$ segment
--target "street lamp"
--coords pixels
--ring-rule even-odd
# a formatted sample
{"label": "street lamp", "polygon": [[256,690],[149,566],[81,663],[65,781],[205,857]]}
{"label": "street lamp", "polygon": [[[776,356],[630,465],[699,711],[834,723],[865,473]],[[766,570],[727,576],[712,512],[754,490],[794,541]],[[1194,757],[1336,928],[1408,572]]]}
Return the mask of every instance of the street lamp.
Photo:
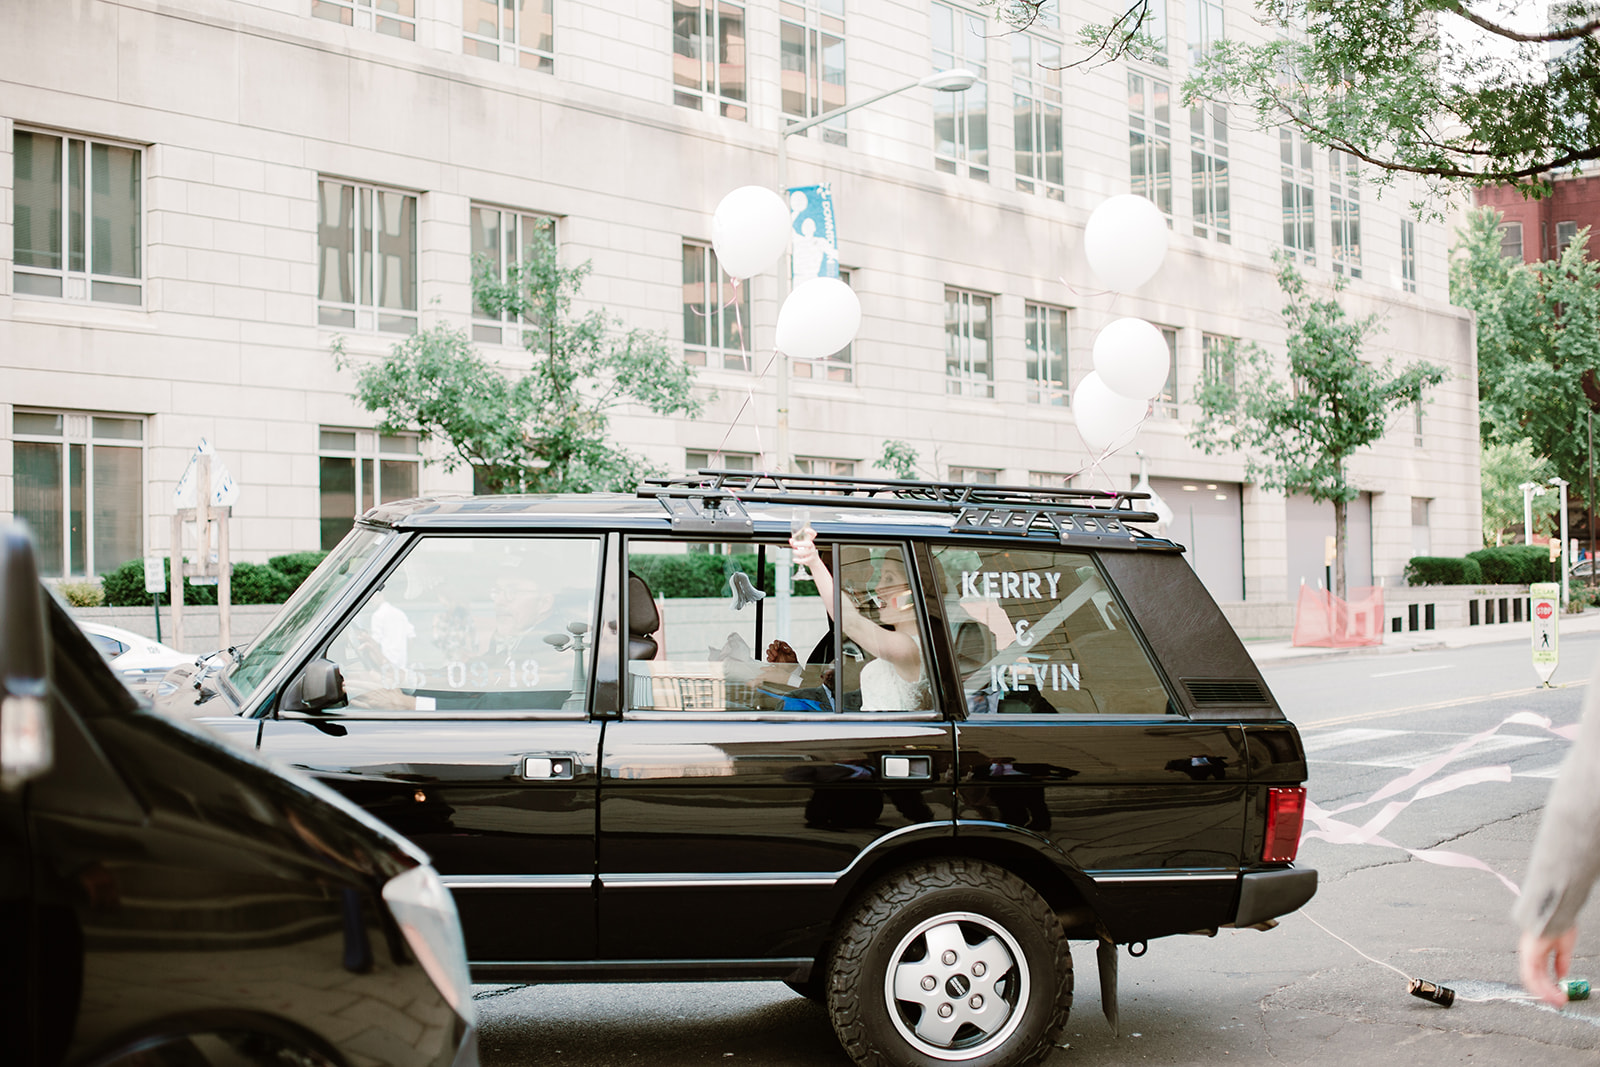
{"label": "street lamp", "polygon": [[1548,479],[1549,484],[1556,486],[1559,491],[1560,525],[1561,593],[1561,601],[1564,611],[1570,607],[1570,596],[1568,586],[1569,567],[1568,546],[1567,482],[1557,476]]}
{"label": "street lamp", "polygon": [[[961,92],[973,86],[980,76],[966,68],[953,68],[932,73],[909,83],[877,94],[857,102],[799,122],[785,122],[780,126],[777,150],[778,189],[787,204],[788,174],[787,138],[848,113],[876,103],[891,96],[917,88],[927,88],[943,92]],[[775,469],[780,472],[787,471],[789,459],[788,416],[789,355],[778,352],[775,384],[777,417]],[[779,303],[788,295],[790,284],[790,270],[787,260],[780,272]]]}
{"label": "street lamp", "polygon": [[1546,491],[1543,485],[1532,482],[1524,482],[1518,487],[1524,492],[1524,544],[1531,544],[1533,535],[1532,516],[1532,500],[1534,496],[1541,495]]}

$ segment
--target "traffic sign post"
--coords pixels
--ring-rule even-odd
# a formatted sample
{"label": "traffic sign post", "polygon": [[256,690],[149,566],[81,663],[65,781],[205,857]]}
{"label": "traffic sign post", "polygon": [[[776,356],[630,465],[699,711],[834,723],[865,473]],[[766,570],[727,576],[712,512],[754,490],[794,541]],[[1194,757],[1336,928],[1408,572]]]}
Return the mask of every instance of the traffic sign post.
{"label": "traffic sign post", "polygon": [[158,643],[162,641],[160,614],[160,594],[166,590],[165,559],[160,556],[148,556],[143,559],[145,592],[152,595],[152,601],[155,613],[155,638]]}
{"label": "traffic sign post", "polygon": [[1535,583],[1530,586],[1532,633],[1532,661],[1535,672],[1539,675],[1543,686],[1548,687],[1558,665],[1560,584],[1553,583]]}

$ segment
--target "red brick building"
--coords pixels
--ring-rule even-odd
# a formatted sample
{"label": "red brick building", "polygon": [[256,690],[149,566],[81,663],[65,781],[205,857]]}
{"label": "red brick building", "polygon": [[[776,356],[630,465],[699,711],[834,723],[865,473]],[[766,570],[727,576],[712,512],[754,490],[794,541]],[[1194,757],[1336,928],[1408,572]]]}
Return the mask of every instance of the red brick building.
{"label": "red brick building", "polygon": [[1577,231],[1585,227],[1591,228],[1588,253],[1590,259],[1600,258],[1600,176],[1557,176],[1553,182],[1553,195],[1540,200],[1528,199],[1512,186],[1483,187],[1475,191],[1475,204],[1492,207],[1504,216],[1502,227],[1502,253],[1530,263],[1554,258]]}

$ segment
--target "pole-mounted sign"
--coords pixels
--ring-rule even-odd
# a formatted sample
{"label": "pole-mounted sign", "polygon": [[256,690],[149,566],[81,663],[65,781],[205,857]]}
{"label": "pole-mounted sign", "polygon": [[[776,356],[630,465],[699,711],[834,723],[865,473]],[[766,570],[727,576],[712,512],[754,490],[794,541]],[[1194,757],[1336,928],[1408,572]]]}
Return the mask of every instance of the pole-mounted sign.
{"label": "pole-mounted sign", "polygon": [[1544,686],[1548,687],[1558,663],[1560,584],[1553,583],[1535,583],[1530,586],[1532,631],[1532,663]]}

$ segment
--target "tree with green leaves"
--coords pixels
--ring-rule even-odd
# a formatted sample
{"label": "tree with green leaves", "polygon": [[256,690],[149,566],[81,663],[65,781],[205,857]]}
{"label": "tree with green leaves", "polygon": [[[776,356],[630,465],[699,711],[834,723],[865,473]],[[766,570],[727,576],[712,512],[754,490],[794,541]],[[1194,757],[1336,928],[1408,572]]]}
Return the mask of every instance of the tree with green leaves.
{"label": "tree with green leaves", "polygon": [[[1548,459],[1535,455],[1530,442],[1525,439],[1510,444],[1492,443],[1483,445],[1480,465],[1482,492],[1483,539],[1486,546],[1503,544],[1505,530],[1522,525],[1525,519],[1523,484],[1531,482],[1545,486],[1555,469]],[[1548,529],[1554,527],[1559,497],[1553,488],[1543,494],[1534,496],[1530,502],[1535,528],[1543,521]],[[1525,532],[1525,537],[1531,538],[1531,530]]]}
{"label": "tree with green leaves", "polygon": [[1188,438],[1209,454],[1224,451],[1244,454],[1249,480],[1266,488],[1307,495],[1316,501],[1334,504],[1336,545],[1335,592],[1346,597],[1347,505],[1360,494],[1347,475],[1350,458],[1382,437],[1393,412],[1422,402],[1424,390],[1444,380],[1444,369],[1419,360],[1395,373],[1390,364],[1372,365],[1361,358],[1365,342],[1378,328],[1377,315],[1352,317],[1337,299],[1345,284],[1341,277],[1328,298],[1315,298],[1290,258],[1277,253],[1278,283],[1288,300],[1282,314],[1288,332],[1287,360],[1276,359],[1255,343],[1233,346],[1231,374],[1212,374],[1203,379],[1194,396],[1202,411]]}
{"label": "tree with green leaves", "polygon": [[437,324],[395,345],[390,356],[377,364],[351,357],[335,344],[341,366],[355,370],[357,400],[369,411],[381,413],[379,433],[419,430],[424,439],[440,438],[448,447],[439,460],[447,471],[469,465],[480,491],[554,493],[628,490],[658,471],[611,441],[608,416],[620,406],[632,403],[658,415],[698,415],[702,407],[693,393],[693,371],[671,350],[663,334],[628,328],[601,308],[579,315],[571,307],[591,266],[562,267],[547,229],[535,235],[522,262],[508,266],[502,278],[494,263],[479,260],[472,287],[478,307],[519,326],[532,363],[520,375],[478,354],[464,330]]}
{"label": "tree with green leaves", "polygon": [[[1534,5],[1460,0],[1257,0],[1256,17],[1272,39],[1252,45],[1235,31],[1213,45],[1183,84],[1185,104],[1202,97],[1249,107],[1267,127],[1293,123],[1315,144],[1343,150],[1386,175],[1408,173],[1438,185],[1520,184],[1537,193],[1548,191],[1549,172],[1600,158],[1600,1],[1552,0],[1538,26],[1522,26],[1514,16]],[[1172,45],[1150,36],[1160,25],[1152,0],[1123,0],[1111,21],[1078,27],[1078,55],[1068,65],[1105,63],[1127,55],[1166,65]],[[1049,0],[992,0],[998,18],[1018,29],[1040,18]]]}
{"label": "tree with green leaves", "polygon": [[1548,459],[1555,473],[1576,487],[1587,485],[1588,457],[1587,415],[1600,404],[1600,265],[1587,259],[1588,230],[1580,231],[1556,260],[1531,265],[1500,255],[1499,214],[1488,208],[1473,212],[1458,236],[1450,276],[1452,302],[1477,312],[1480,437],[1484,443],[1511,446],[1527,440],[1531,456]]}

